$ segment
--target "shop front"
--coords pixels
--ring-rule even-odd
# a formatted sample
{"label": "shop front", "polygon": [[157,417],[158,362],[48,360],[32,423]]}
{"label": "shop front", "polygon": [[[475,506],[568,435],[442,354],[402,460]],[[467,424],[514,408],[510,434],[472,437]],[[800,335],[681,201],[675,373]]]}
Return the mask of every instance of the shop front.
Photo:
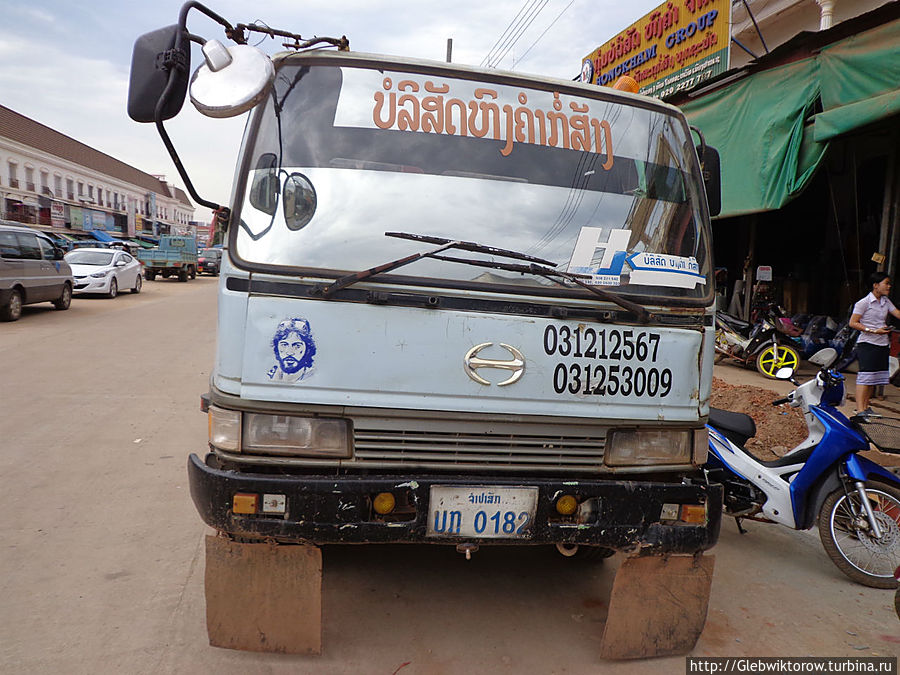
{"label": "shop front", "polygon": [[[722,213],[714,222],[714,245],[718,282],[726,287],[724,303],[747,317],[754,303],[769,300],[780,303],[791,313],[827,314],[843,320],[851,303],[869,291],[865,280],[872,271],[883,270],[895,277],[900,263],[900,182],[897,177],[900,160],[900,7],[893,3],[824,31],[801,34],[745,68],[725,74],[718,89],[713,85],[672,100],[720,153],[722,177]],[[772,280],[759,279],[760,267]]]}

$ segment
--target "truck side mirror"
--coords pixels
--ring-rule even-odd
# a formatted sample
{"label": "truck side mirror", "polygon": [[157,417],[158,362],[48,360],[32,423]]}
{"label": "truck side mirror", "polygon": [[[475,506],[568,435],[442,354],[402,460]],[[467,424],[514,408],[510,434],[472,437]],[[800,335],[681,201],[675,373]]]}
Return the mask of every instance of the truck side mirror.
{"label": "truck side mirror", "polygon": [[128,98],[128,113],[130,118],[138,122],[155,122],[155,110],[167,87],[171,72],[174,68],[176,80],[172,90],[163,105],[161,119],[166,120],[173,118],[179,113],[186,97],[190,70],[190,42],[186,35],[182,41],[182,48],[176,51],[175,44],[179,29],[179,25],[172,25],[143,35],[136,40],[133,51]]}
{"label": "truck side mirror", "polygon": [[279,186],[276,154],[266,152],[259,157],[249,195],[250,202],[253,207],[269,215],[274,215],[277,209]]}
{"label": "truck side mirror", "polygon": [[707,145],[705,146],[698,146],[697,150],[700,158],[701,169],[707,197],[709,213],[711,217],[718,215],[721,211],[721,184],[720,161],[719,154],[715,148]]}

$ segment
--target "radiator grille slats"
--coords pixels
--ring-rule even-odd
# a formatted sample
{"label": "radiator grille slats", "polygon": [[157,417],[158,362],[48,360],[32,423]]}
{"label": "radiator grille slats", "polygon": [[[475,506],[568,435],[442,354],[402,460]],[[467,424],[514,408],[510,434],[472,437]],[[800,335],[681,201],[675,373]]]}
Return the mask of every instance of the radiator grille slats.
{"label": "radiator grille slats", "polygon": [[597,470],[602,463],[605,439],[602,435],[593,436],[569,435],[552,436],[444,430],[429,431],[385,429],[368,429],[357,424],[354,431],[355,451],[355,463],[383,466],[410,466],[440,468],[477,465],[494,470],[542,469],[583,470]]}

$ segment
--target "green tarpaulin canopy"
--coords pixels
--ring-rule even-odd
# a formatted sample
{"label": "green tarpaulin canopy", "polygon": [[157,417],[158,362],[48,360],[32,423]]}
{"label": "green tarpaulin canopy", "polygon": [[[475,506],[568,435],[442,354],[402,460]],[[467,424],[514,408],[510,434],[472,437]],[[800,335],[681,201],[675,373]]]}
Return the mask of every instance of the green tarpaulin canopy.
{"label": "green tarpaulin canopy", "polygon": [[[734,84],[681,106],[690,123],[702,131],[708,143],[718,149],[721,157],[722,183],[722,218],[780,208],[806,186],[825,154],[831,139],[900,112],[900,21],[894,21],[829,45],[812,57],[748,75]],[[820,100],[821,112],[814,114]]]}

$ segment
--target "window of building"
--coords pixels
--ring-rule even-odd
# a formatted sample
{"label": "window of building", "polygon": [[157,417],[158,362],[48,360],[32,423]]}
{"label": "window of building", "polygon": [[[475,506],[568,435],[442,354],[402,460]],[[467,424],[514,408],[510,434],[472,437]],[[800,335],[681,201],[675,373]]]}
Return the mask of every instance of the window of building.
{"label": "window of building", "polygon": [[67,197],[70,201],[74,199],[74,181],[70,178],[66,178],[66,189]]}
{"label": "window of building", "polygon": [[9,183],[11,187],[15,188],[19,187],[18,181],[17,168],[17,164],[13,162],[8,162],[9,179]]}
{"label": "window of building", "polygon": [[63,194],[62,187],[62,177],[55,174],[54,179],[54,196],[57,198],[62,198]]}
{"label": "window of building", "polygon": [[78,196],[81,197],[84,195],[84,183],[80,181],[77,183],[78,187]]}
{"label": "window of building", "polygon": [[26,190],[34,192],[35,188],[33,172],[34,172],[33,168],[25,166],[25,176]]}
{"label": "window of building", "polygon": [[45,194],[49,189],[49,172],[41,170],[40,173],[40,182],[41,194]]}
{"label": "window of building", "polygon": [[88,198],[89,200],[93,200],[94,196],[94,186],[90,184],[88,184]]}

